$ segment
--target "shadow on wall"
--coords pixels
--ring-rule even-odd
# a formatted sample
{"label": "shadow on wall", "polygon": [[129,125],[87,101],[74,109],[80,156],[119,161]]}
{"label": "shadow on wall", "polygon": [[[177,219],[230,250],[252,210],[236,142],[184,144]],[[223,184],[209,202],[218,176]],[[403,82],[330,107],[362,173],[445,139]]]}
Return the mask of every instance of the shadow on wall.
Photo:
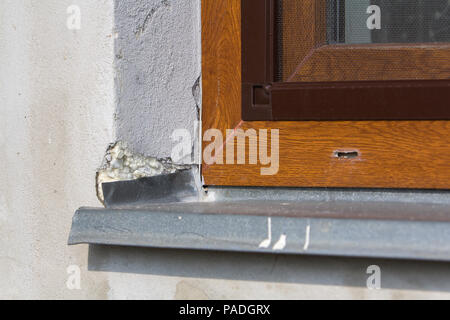
{"label": "shadow on wall", "polygon": [[303,284],[356,287],[365,288],[369,276],[366,272],[368,267],[372,265],[377,265],[381,268],[382,278],[382,288],[390,289],[450,292],[450,263],[398,260],[364,259],[305,256],[261,254],[156,249],[97,246],[91,246],[89,252],[88,270],[92,271],[143,274],[189,278],[234,280],[241,281],[257,281],[273,283]]}

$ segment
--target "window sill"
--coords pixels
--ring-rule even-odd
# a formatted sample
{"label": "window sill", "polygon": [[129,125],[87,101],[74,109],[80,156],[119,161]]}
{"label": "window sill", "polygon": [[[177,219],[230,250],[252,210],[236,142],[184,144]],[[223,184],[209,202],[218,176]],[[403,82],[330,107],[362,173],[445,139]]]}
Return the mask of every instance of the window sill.
{"label": "window sill", "polygon": [[83,208],[75,213],[69,240],[69,245],[88,244],[183,249],[317,255],[450,261],[450,200],[448,192],[414,191],[313,190],[245,188],[212,188],[209,192],[214,201],[186,202],[157,204],[151,203],[137,207],[99,209]]}

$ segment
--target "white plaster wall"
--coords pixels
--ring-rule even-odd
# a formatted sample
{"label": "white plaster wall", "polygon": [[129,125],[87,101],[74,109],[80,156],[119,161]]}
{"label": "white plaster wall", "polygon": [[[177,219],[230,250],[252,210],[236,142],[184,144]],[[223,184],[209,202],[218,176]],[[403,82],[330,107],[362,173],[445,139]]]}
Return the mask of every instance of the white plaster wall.
{"label": "white plaster wall", "polygon": [[[195,122],[199,116],[198,103],[193,94],[193,88],[201,74],[200,0],[115,0],[115,30],[117,37],[115,46],[117,106],[116,121],[118,139],[126,143],[135,152],[150,156],[161,158],[170,158],[173,144],[171,138],[173,131],[179,129],[187,129],[192,137],[192,144],[196,141]],[[182,163],[191,163],[191,157],[187,157]]]}
{"label": "white plaster wall", "polygon": [[[103,299],[164,298],[263,299],[304,298],[450,298],[449,264],[442,263],[386,261],[181,251],[124,248],[68,247],[66,243],[74,211],[81,206],[100,206],[95,195],[94,175],[108,144],[118,139],[127,141],[135,150],[152,156],[165,157],[170,155],[170,134],[173,129],[185,127],[193,133],[197,112],[191,89],[200,73],[200,55],[199,0],[168,0],[166,4],[152,0],[123,0],[114,5],[113,0],[1,0],[0,6],[0,155],[2,162],[0,173],[0,298],[34,298],[47,299],[78,298]],[[381,291],[371,291],[365,288],[367,265],[381,264],[383,272]],[[66,27],[66,10],[70,3],[79,5],[82,13],[81,31],[69,31]],[[66,270],[69,265],[79,265],[81,269],[81,290],[69,291],[65,284],[68,276]],[[156,8],[141,34],[135,35],[152,8]]]}
{"label": "white plaster wall", "polygon": [[[87,247],[68,247],[66,243],[73,213],[80,205],[97,206],[94,175],[107,146],[113,139],[114,87],[112,66],[113,60],[113,6],[110,0],[1,0],[0,6],[0,155],[3,164],[0,173],[0,298],[105,298],[108,290],[105,275],[87,273]],[[66,269],[71,264],[79,265],[84,270],[84,291],[69,291],[65,284],[67,278]],[[82,11],[81,31],[71,31],[66,28],[67,8],[71,4],[78,4]]]}
{"label": "white plaster wall", "polygon": [[[92,271],[108,273],[108,282],[110,289],[108,297],[114,299],[273,299],[450,299],[450,280],[448,276],[449,268],[448,263],[417,262],[411,261],[395,261],[380,259],[351,259],[327,257],[249,254],[212,252],[178,251],[169,250],[95,247],[91,249],[90,267]],[[379,265],[382,271],[381,282],[382,290],[370,290],[366,288],[367,274],[367,267],[374,264]]]}

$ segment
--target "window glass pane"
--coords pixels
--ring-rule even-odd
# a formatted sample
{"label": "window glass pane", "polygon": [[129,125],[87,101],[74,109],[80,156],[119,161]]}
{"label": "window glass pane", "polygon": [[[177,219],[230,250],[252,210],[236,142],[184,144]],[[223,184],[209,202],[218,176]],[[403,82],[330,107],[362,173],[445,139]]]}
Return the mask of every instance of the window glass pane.
{"label": "window glass pane", "polygon": [[450,42],[450,0],[327,0],[327,39],[330,44],[340,43],[345,44],[384,43],[417,43]]}

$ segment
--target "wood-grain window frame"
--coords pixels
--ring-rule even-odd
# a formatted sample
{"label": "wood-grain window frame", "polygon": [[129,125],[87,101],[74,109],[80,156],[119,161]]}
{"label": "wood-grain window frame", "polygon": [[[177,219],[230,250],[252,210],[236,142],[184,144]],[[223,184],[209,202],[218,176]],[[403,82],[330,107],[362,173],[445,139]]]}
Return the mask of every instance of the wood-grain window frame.
{"label": "wood-grain window frame", "polygon": [[[242,117],[241,0],[202,0],[202,13],[203,131],[210,129],[219,129],[225,134],[227,129],[280,129],[279,173],[270,177],[261,175],[259,166],[230,164],[203,166],[202,173],[206,185],[238,186],[267,186],[391,188],[450,189],[450,122],[438,120],[430,121],[244,121]],[[328,82],[332,74],[335,81],[341,81],[345,74],[329,70],[323,70],[315,65],[308,68],[308,73],[316,82],[326,73]],[[418,51],[392,46],[388,49],[395,56]],[[448,46],[440,45],[425,53],[433,55],[442,52],[448,55]],[[355,152],[358,157],[344,158],[337,156],[341,152]],[[377,50],[367,50],[366,58],[376,54]],[[322,54],[331,48],[319,49],[316,54]],[[356,80],[366,80],[362,71]],[[352,46],[351,50],[359,50],[356,46]],[[430,78],[434,74],[431,69]]]}

